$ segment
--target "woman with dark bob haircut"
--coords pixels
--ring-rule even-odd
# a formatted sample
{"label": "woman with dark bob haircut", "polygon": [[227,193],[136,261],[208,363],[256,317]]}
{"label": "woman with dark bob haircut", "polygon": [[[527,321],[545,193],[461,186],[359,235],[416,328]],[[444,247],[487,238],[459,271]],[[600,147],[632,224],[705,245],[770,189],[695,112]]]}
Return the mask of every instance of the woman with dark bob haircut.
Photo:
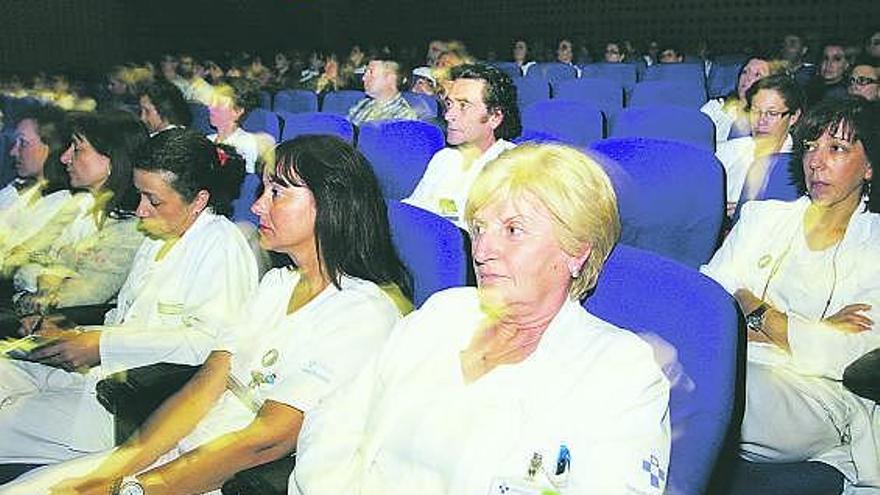
{"label": "woman with dark bob haircut", "polygon": [[[52,341],[28,353],[26,368],[2,361],[0,368],[0,399],[12,397],[17,404],[15,409],[0,409],[0,463],[28,457],[35,463],[54,463],[109,449],[113,444],[112,416],[95,401],[95,381],[112,372],[163,362],[190,365],[201,365],[213,347],[219,331],[231,325],[257,287],[258,275],[254,254],[238,227],[219,213],[229,212],[229,202],[244,173],[244,160],[228,147],[218,147],[199,134],[181,129],[172,129],[160,133],[141,146],[134,161],[134,183],[141,198],[136,209],[140,231],[148,235],[135,254],[131,268],[111,310],[94,321],[83,321],[80,314],[70,318],[77,323],[104,323],[74,330],[60,330],[54,322],[60,320],[54,314],[26,319],[21,330],[51,336]],[[13,387],[23,373],[46,385]],[[18,416],[29,410],[27,422]]]}
{"label": "woman with dark bob haircut", "polygon": [[876,403],[853,394],[839,383],[847,366],[865,353],[880,347],[880,334],[874,323],[880,316],[880,204],[876,185],[880,160],[880,111],[876,103],[853,99],[822,102],[810,111],[795,125],[792,173],[804,196],[793,202],[755,201],[744,204],[741,218],[703,272],[720,282],[736,299],[746,317],[747,335],[746,403],[741,435],[740,456],[754,462],[820,461],[836,468],[843,476],[845,494],[880,489],[880,429],[880,412]]}
{"label": "woman with dark bob haircut", "polygon": [[[202,493],[217,489],[236,472],[287,455],[295,448],[302,421],[322,399],[356,375],[383,343],[395,323],[409,308],[401,296],[409,294],[409,279],[393,247],[383,199],[369,163],[358,151],[336,137],[302,136],[277,146],[275,163],[263,174],[264,191],[252,208],[259,217],[260,240],[265,248],[288,255],[293,265],[272,270],[264,276],[255,296],[249,302],[240,322],[224,333],[200,370],[180,392],[168,399],[132,438],[111,453],[51,467],[17,482],[9,493],[45,493],[53,484],[62,483],[53,489],[106,494],[116,485],[120,491],[141,487],[147,493]],[[170,461],[169,452],[180,456]],[[153,465],[163,455],[161,465]]]}

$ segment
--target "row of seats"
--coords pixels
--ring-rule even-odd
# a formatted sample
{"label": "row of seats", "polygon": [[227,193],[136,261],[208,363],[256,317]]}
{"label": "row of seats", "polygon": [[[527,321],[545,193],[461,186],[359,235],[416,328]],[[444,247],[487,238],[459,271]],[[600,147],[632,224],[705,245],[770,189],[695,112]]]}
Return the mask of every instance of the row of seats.
{"label": "row of seats", "polygon": [[558,62],[545,62],[532,65],[524,76],[518,66],[512,62],[493,62],[494,65],[515,79],[542,79],[551,83],[580,78],[598,78],[619,82],[629,92],[638,81],[674,81],[694,83],[704,87],[711,97],[723,96],[734,90],[737,76],[742,66],[746,61],[746,57],[738,55],[719,56],[711,64],[707,76],[706,65],[702,60],[681,63],[645,65],[642,61],[635,63],[596,63],[575,66]]}

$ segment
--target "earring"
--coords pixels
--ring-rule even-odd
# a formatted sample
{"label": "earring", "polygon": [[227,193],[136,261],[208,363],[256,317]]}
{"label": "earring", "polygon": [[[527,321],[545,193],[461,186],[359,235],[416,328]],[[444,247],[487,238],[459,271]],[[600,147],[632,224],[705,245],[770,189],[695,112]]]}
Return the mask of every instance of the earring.
{"label": "earring", "polygon": [[871,182],[869,181],[864,181],[862,189],[862,193],[863,197],[868,198],[870,197],[871,191]]}
{"label": "earring", "polygon": [[570,267],[570,273],[572,278],[576,278],[580,275],[580,271],[578,268],[574,267]]}

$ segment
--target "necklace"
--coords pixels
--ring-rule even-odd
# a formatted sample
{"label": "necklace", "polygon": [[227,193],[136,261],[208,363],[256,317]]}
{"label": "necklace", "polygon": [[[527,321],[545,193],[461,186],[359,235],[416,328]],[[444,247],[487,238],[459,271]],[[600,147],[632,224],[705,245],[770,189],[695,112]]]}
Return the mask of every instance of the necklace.
{"label": "necklace", "polygon": [[[795,238],[802,232],[796,231],[794,235],[789,241],[787,247],[779,257],[774,265],[771,269],[765,282],[760,299],[762,303],[766,302],[767,293],[772,280],[776,277],[783,262],[789,253]],[[842,237],[836,244],[832,256],[832,285],[819,320],[824,320],[833,298],[836,289],[837,279],[837,259],[841,244],[844,242]]]}

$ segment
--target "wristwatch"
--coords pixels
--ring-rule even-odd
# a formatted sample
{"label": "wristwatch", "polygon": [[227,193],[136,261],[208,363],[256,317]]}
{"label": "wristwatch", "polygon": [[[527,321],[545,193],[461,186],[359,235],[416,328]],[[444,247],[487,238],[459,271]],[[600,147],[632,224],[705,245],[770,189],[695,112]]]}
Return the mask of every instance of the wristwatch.
{"label": "wristwatch", "polygon": [[126,476],[121,481],[117,490],[112,493],[118,495],[145,495],[145,491],[143,485],[139,482],[135,476]]}
{"label": "wristwatch", "polygon": [[764,320],[766,311],[771,307],[767,304],[762,302],[759,306],[749,313],[745,318],[747,329],[751,331],[759,332],[763,331]]}

